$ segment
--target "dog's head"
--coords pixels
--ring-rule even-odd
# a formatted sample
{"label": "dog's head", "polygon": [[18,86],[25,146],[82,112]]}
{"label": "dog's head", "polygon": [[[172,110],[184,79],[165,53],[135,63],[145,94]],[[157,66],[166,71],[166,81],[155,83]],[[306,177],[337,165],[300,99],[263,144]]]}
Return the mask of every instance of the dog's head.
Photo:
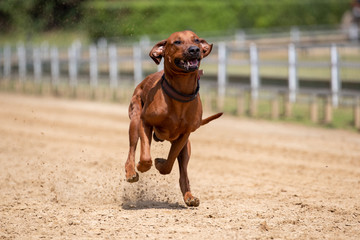
{"label": "dog's head", "polygon": [[152,59],[153,59],[157,65],[161,62],[162,57],[164,57],[165,68],[169,67],[175,71],[188,72],[192,72],[198,69],[200,65],[200,61],[205,57],[209,55],[212,49],[213,44],[209,44],[203,39],[199,38],[196,34],[191,31],[183,31],[181,32],[176,32],[170,35],[168,39],[158,42],[152,49],[149,54]]}

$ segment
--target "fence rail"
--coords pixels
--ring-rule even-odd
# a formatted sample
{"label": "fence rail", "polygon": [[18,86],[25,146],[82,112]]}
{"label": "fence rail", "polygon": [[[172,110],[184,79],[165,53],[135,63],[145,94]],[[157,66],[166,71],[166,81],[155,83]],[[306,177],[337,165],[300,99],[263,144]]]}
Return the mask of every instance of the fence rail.
{"label": "fence rail", "polygon": [[[216,83],[208,86],[215,85],[217,94],[217,108],[223,109],[226,96],[231,95],[234,90],[240,96],[242,91],[248,91],[253,102],[251,106],[251,111],[255,116],[258,99],[263,97],[262,93],[264,89],[275,95],[280,93],[286,96],[288,103],[287,111],[290,112],[291,104],[301,100],[297,96],[306,94],[310,100],[323,95],[330,107],[335,108],[343,104],[349,104],[349,99],[353,106],[359,106],[360,86],[360,44],[353,39],[346,41],[342,40],[336,43],[309,43],[300,41],[300,34],[298,30],[292,30],[288,43],[280,45],[276,44],[264,45],[265,40],[241,34],[236,36],[234,41],[222,41],[214,44],[213,52],[208,58],[204,59],[202,65],[206,73],[203,81],[215,79]],[[17,79],[21,82],[32,80],[38,83],[44,81],[44,76],[50,77],[52,86],[56,86],[65,81],[72,87],[78,86],[80,77],[83,83],[95,88],[101,84],[105,84],[114,89],[119,87],[122,81],[132,81],[136,84],[140,83],[146,74],[163,69],[161,64],[158,68],[148,56],[152,43],[145,37],[138,43],[132,45],[108,44],[105,39],[95,45],[83,46],[78,40],[68,47],[49,46],[46,42],[39,45],[28,45],[20,42],[15,46],[7,45],[0,47],[0,79]],[[273,116],[277,116],[276,100],[271,100],[274,111]],[[352,36],[356,35],[353,28]],[[359,114],[357,109],[354,114]]]}

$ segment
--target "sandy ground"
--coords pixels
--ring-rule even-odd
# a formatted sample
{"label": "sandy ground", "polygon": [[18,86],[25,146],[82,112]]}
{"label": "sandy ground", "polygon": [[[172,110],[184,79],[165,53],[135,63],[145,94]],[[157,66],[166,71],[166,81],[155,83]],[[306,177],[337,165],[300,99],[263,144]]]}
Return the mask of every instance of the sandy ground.
{"label": "sandy ground", "polygon": [[[193,194],[201,199],[199,208],[188,208],[184,205],[178,184],[178,166],[167,176],[159,175],[154,167],[147,173],[141,174],[139,183],[130,184],[124,181],[124,166],[128,149],[128,127],[127,106],[113,104],[30,97],[0,93],[0,239],[224,239],[360,239],[360,134],[353,132],[313,128],[288,124],[256,121],[225,117],[201,128],[191,136],[192,146],[192,156],[189,166],[189,173]],[[152,157],[166,157],[170,145],[154,143],[152,147]]]}

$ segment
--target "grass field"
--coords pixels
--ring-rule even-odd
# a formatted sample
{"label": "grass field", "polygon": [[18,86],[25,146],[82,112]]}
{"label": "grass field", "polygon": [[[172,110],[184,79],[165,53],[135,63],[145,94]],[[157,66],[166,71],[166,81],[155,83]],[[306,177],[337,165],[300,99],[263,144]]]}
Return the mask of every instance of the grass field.
{"label": "grass field", "polygon": [[[273,121],[281,121],[297,123],[306,125],[311,126],[319,126],[329,128],[336,128],[349,130],[354,131],[358,131],[354,126],[354,111],[352,106],[342,106],[333,109],[333,119],[331,123],[324,123],[324,112],[325,104],[324,99],[317,99],[318,112],[318,120],[315,124],[311,119],[310,107],[310,103],[301,102],[297,102],[292,105],[292,116],[285,116],[285,109],[284,96],[277,96],[279,104],[280,111],[279,118],[275,120],[272,119],[271,104],[271,100],[267,100],[261,99],[258,102],[258,112],[256,118],[263,119],[267,119]],[[232,115],[238,115],[238,107],[237,105],[239,100],[235,97],[228,97],[225,102],[224,111]],[[243,117],[250,117],[250,93],[245,98],[245,111]],[[215,104],[213,106],[215,109]]]}

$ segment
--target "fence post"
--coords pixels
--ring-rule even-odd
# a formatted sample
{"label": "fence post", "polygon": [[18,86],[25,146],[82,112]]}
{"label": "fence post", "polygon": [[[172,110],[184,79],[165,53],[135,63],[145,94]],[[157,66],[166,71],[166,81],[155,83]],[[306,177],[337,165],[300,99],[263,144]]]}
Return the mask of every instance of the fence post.
{"label": "fence post", "polygon": [[244,31],[240,30],[236,32],[235,37],[236,46],[239,47],[244,47],[246,39],[246,33]]}
{"label": "fence post", "polygon": [[293,105],[292,107],[292,102],[290,100],[289,95],[285,95],[285,118],[291,118],[292,116],[293,108],[292,110]]}
{"label": "fence post", "polygon": [[90,45],[89,50],[89,55],[90,61],[89,59],[90,66],[89,64],[90,70],[90,83],[91,87],[96,87],[98,84],[98,64],[97,53],[97,49],[96,45]]}
{"label": "fence post", "polygon": [[77,71],[78,73],[77,66],[77,53],[76,46],[73,44],[68,50],[68,65],[70,81],[70,84],[72,87],[77,86]]}
{"label": "fence post", "polygon": [[23,43],[18,43],[17,48],[18,61],[19,71],[19,78],[22,82],[25,79],[26,75],[26,52],[25,47]]}
{"label": "fence post", "polygon": [[7,44],[4,48],[4,77],[6,78],[10,78],[11,74],[11,47],[8,45]]}
{"label": "fence post", "polygon": [[258,53],[257,48],[255,43],[251,43],[250,48],[250,59],[251,81],[251,96],[250,111],[250,115],[252,116],[256,116],[257,114],[257,108],[258,94],[260,83],[259,72],[258,57]]}
{"label": "fence post", "polygon": [[40,46],[41,55],[41,59],[44,60],[49,58],[49,43],[47,41],[43,41]]}
{"label": "fence post", "polygon": [[337,48],[336,44],[332,44],[331,49],[331,87],[332,99],[332,103],[334,107],[337,107],[339,102],[339,92],[341,87],[341,83],[339,71],[339,57]]}
{"label": "fence post", "polygon": [[349,38],[352,42],[357,42],[359,38],[359,29],[357,24],[356,23],[352,23],[349,28],[348,30],[348,34]]}
{"label": "fence post", "polygon": [[255,43],[251,43],[250,48],[250,57],[251,79],[251,96],[253,99],[257,99],[258,97],[258,91],[260,84],[259,72],[258,57],[258,53],[257,48]]}
{"label": "fence post", "polygon": [[107,54],[108,48],[108,42],[106,38],[100,38],[99,40],[98,38],[97,44],[95,44],[97,50],[97,54],[99,57],[99,62],[100,60],[101,56]]}
{"label": "fence post", "polygon": [[239,115],[240,116],[244,114],[245,110],[244,106],[245,104],[244,105],[245,100],[245,96],[244,92],[240,90],[237,97],[237,115]]}
{"label": "fence post", "polygon": [[277,120],[279,117],[279,106],[278,95],[279,94],[275,93],[271,101],[271,115],[272,119]]}
{"label": "fence post", "polygon": [[164,68],[164,60],[161,59],[160,63],[159,64],[158,66],[157,64],[157,70],[158,72],[163,70]]}
{"label": "fence post", "polygon": [[141,45],[137,44],[135,44],[133,48],[134,66],[134,78],[136,87],[140,82],[141,82],[143,78],[142,73],[142,50]]}
{"label": "fence post", "polygon": [[317,123],[318,121],[318,111],[317,98],[315,94],[311,97],[310,108],[310,116],[311,120],[313,123]]}
{"label": "fence post", "polygon": [[298,27],[292,27],[290,33],[290,38],[291,42],[295,43],[300,42],[300,39],[301,35],[300,31]]}
{"label": "fence post", "polygon": [[333,116],[332,105],[331,101],[331,97],[329,96],[325,96],[325,112],[324,116],[325,116],[324,120],[325,124],[330,124],[332,122]]}
{"label": "fence post", "polygon": [[115,88],[118,87],[118,69],[117,52],[117,48],[114,44],[110,44],[108,49],[109,61],[109,70],[110,82],[110,86],[111,88]]}
{"label": "fence post", "polygon": [[360,98],[358,95],[355,99],[354,110],[354,125],[356,129],[360,130]]}
{"label": "fence post", "polygon": [[289,101],[292,103],[296,101],[296,94],[298,85],[297,72],[297,66],[296,68],[297,62],[296,49],[295,45],[291,43],[288,47],[288,77],[289,97]]}
{"label": "fence post", "polygon": [[52,47],[50,51],[51,63],[51,74],[52,84],[53,86],[57,86],[59,82],[59,57],[58,48],[56,47]]}
{"label": "fence post", "polygon": [[39,82],[41,81],[42,71],[41,54],[40,48],[38,47],[34,47],[33,50],[33,62],[34,74],[35,82]]}
{"label": "fence post", "polygon": [[227,59],[227,54],[226,43],[224,42],[220,42],[218,46],[218,100],[217,105],[218,109],[222,110],[224,106],[225,97],[227,80],[227,62],[226,57]]}

